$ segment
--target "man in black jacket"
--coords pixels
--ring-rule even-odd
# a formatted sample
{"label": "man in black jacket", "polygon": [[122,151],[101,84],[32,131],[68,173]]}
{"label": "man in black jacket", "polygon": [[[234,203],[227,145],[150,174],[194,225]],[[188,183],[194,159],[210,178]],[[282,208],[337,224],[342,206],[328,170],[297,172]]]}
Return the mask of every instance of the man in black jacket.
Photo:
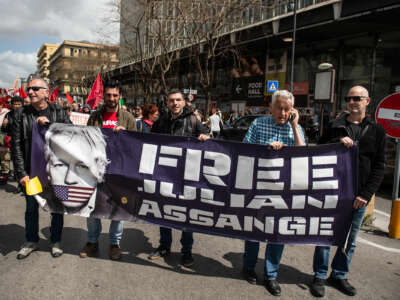
{"label": "man in black jacket", "polygon": [[[331,285],[338,289],[347,295],[354,296],[357,290],[348,282],[346,278],[355,249],[357,235],[361,226],[366,207],[374,193],[376,193],[382,181],[384,175],[385,155],[385,131],[383,127],[366,117],[366,109],[370,101],[368,92],[363,86],[353,86],[345,99],[349,113],[345,113],[335,120],[331,122],[318,143],[330,143],[341,142],[347,147],[351,147],[358,143],[359,150],[358,161],[358,182],[357,195],[353,203],[353,217],[347,243],[346,249],[338,248],[331,265],[332,271],[328,281]],[[315,275],[311,290],[312,294],[318,297],[324,296],[325,292],[325,280],[328,270],[330,247],[324,246],[316,246],[314,254],[314,260],[313,267]]]}
{"label": "man in black jacket", "polygon": [[[14,119],[10,132],[11,136],[11,150],[13,154],[14,170],[17,179],[24,187],[29,178],[31,163],[32,129],[35,121],[42,126],[52,123],[72,123],[63,109],[59,106],[48,103],[48,85],[42,78],[34,78],[27,84],[27,92],[31,100],[31,105],[22,108],[15,112]],[[26,241],[22,246],[17,256],[18,259],[24,259],[32,252],[38,249],[39,238],[38,233],[39,228],[38,204],[34,197],[25,195],[26,199],[25,225]],[[53,257],[57,257],[61,256],[63,252],[59,245],[61,238],[63,223],[63,215],[59,214],[52,214],[50,231],[51,235],[52,248],[51,252]]]}
{"label": "man in black jacket", "polygon": [[[204,141],[210,138],[207,131],[191,110],[187,109],[182,93],[176,89],[168,92],[167,105],[169,112],[162,115],[154,124],[151,132],[180,136],[196,137],[200,140]],[[164,257],[169,255],[172,242],[172,231],[170,228],[160,227],[160,245],[156,250],[156,251],[150,254],[149,259],[156,259],[160,257]],[[192,256],[193,234],[192,232],[182,231],[181,243],[182,247],[181,251],[182,255],[181,264],[184,266],[189,267],[193,265],[194,261]]]}

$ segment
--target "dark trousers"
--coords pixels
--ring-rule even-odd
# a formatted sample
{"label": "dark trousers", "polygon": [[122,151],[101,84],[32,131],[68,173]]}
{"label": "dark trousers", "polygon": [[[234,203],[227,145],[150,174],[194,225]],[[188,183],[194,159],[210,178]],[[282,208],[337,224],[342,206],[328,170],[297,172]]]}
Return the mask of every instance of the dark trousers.
{"label": "dark trousers", "polygon": [[[181,239],[180,241],[182,246],[181,251],[181,253],[184,253],[191,252],[193,243],[193,232],[183,231],[182,230]],[[160,245],[165,247],[169,249],[171,248],[172,240],[172,231],[170,228],[160,227]]]}
{"label": "dark trousers", "polygon": [[[26,241],[35,243],[39,242],[39,234],[38,236],[39,228],[39,208],[38,204],[36,200],[33,196],[29,196],[25,194],[26,201],[25,222],[25,233]],[[50,229],[51,237],[51,242],[54,243],[60,242],[62,233],[63,225],[63,215],[61,214],[51,213],[51,225]]]}

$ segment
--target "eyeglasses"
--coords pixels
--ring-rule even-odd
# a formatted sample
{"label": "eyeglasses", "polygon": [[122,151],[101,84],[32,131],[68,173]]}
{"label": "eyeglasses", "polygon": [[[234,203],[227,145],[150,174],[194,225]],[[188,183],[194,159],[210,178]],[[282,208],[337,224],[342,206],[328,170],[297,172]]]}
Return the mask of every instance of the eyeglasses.
{"label": "eyeglasses", "polygon": [[345,102],[348,103],[352,100],[354,101],[352,102],[360,102],[362,99],[369,98],[365,96],[348,96],[344,98]]}
{"label": "eyeglasses", "polygon": [[39,91],[41,89],[47,89],[44,87],[31,86],[33,87],[28,87],[26,88],[26,92],[29,92],[30,88],[31,89],[35,92]]}

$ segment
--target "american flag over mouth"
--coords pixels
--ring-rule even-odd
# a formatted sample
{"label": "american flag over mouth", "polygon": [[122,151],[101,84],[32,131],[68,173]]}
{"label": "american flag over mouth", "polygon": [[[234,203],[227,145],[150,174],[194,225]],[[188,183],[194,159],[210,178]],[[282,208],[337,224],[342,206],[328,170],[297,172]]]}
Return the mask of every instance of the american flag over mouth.
{"label": "american flag over mouth", "polygon": [[87,202],[93,193],[95,189],[96,188],[84,187],[73,186],[57,185],[53,185],[53,187],[55,194],[57,198],[63,201],[74,202],[78,202],[76,203],[83,202],[81,203]]}

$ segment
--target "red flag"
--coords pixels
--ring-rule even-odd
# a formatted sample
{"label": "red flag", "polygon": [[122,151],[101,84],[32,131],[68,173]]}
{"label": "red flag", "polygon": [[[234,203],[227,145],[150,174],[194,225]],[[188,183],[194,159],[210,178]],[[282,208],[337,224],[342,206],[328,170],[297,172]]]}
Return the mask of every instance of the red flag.
{"label": "red flag", "polygon": [[51,100],[52,102],[56,100],[58,95],[59,89],[60,88],[55,88],[57,89],[53,90],[51,97]]}
{"label": "red flag", "polygon": [[86,105],[87,103],[91,108],[93,111],[96,107],[101,101],[103,97],[103,85],[100,73],[98,73],[97,77],[91,89],[91,91],[86,101]]}
{"label": "red flag", "polygon": [[28,97],[26,93],[23,89],[24,88],[20,87],[19,92],[20,97],[24,99]]}
{"label": "red flag", "polygon": [[73,98],[67,93],[66,92],[66,97],[69,103],[72,104],[73,102]]}

